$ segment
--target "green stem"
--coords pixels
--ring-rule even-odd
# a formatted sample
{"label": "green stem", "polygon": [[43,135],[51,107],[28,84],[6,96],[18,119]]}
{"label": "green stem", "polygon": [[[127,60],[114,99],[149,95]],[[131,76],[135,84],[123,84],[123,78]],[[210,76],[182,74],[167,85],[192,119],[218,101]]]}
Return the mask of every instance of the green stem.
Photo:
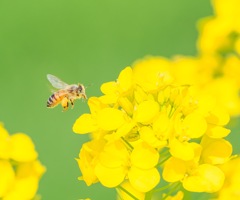
{"label": "green stem", "polygon": [[170,119],[172,115],[173,107],[175,105],[170,103],[171,108],[169,112],[168,117]]}
{"label": "green stem", "polygon": [[163,157],[167,156],[169,154],[169,150],[167,149],[164,150],[160,152],[160,156]]}
{"label": "green stem", "polygon": [[148,192],[147,192],[145,196],[144,200],[151,200],[152,196],[152,191]]}
{"label": "green stem", "polygon": [[158,192],[159,192],[164,190],[172,186],[172,184],[169,184],[165,186],[160,188],[155,189],[151,192],[155,192],[153,193]]}
{"label": "green stem", "polygon": [[122,137],[121,138],[126,145],[132,150],[134,149],[132,145],[126,140]]}
{"label": "green stem", "polygon": [[176,190],[179,186],[181,184],[177,183],[174,187],[172,187],[170,191],[161,199],[164,200],[171,194],[176,191]]}
{"label": "green stem", "polygon": [[171,155],[166,156],[163,160],[160,160],[162,161],[158,163],[156,167],[160,167],[163,163],[171,157]]}
{"label": "green stem", "polygon": [[137,198],[132,194],[124,188],[121,186],[119,186],[117,187],[128,195],[135,200],[140,200]]}

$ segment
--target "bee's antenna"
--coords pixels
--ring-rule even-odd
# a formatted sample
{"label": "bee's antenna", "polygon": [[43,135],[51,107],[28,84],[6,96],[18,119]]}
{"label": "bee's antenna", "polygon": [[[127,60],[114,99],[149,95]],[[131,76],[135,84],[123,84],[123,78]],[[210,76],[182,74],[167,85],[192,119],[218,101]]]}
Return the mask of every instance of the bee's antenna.
{"label": "bee's antenna", "polygon": [[89,84],[84,87],[87,88],[93,85],[93,83]]}

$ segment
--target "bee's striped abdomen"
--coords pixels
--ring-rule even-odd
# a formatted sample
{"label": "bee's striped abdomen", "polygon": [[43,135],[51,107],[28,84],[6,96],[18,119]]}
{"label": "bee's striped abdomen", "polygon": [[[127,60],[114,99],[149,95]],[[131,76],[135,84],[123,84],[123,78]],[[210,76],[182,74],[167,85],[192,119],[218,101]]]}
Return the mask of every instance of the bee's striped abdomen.
{"label": "bee's striped abdomen", "polygon": [[60,103],[62,99],[60,95],[59,95],[57,91],[56,93],[52,94],[49,98],[47,102],[47,107],[54,107]]}

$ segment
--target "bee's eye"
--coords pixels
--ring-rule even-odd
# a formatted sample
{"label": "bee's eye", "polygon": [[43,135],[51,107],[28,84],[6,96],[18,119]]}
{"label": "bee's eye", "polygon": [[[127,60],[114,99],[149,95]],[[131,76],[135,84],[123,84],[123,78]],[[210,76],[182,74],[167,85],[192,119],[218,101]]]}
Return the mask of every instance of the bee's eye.
{"label": "bee's eye", "polygon": [[82,91],[82,86],[80,84],[78,89],[81,93]]}

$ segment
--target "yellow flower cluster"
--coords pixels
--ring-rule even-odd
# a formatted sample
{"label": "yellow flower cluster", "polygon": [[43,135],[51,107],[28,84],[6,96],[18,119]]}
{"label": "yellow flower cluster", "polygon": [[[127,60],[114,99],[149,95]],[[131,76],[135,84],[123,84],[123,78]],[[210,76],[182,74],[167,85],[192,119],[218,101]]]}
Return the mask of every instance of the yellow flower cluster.
{"label": "yellow flower cluster", "polygon": [[171,69],[173,75],[178,84],[187,84],[194,85],[194,89],[196,94],[205,96],[206,95],[210,96],[215,99],[216,103],[225,108],[231,116],[238,116],[240,113],[240,100],[239,96],[240,90],[240,56],[239,58],[240,50],[240,2],[237,0],[212,0],[215,11],[215,15],[201,20],[199,24],[199,35],[197,43],[198,49],[198,55],[193,57],[185,56],[177,56],[172,59],[168,59],[161,57],[149,57],[136,62],[139,65],[141,61],[141,64],[146,66],[153,65],[162,65]]}
{"label": "yellow flower cluster", "polygon": [[38,187],[38,183],[42,175],[45,171],[45,167],[37,160],[38,155],[35,150],[34,145],[32,141],[26,134],[22,133],[16,133],[10,136],[9,134],[2,124],[0,124],[0,200],[28,200],[33,199],[36,195]]}
{"label": "yellow flower cluster", "polygon": [[229,122],[228,114],[207,97],[199,99],[195,99],[191,91],[192,86],[186,85],[176,85],[170,70],[162,63],[153,63],[146,65],[140,62],[132,68],[126,67],[120,74],[117,81],[104,83],[101,88],[104,95],[99,97],[91,97],[88,102],[91,113],[81,115],[76,121],[73,127],[73,132],[81,134],[92,132],[92,140],[83,145],[79,155],[78,163],[82,173],[82,178],[89,185],[100,181],[105,187],[118,187],[127,191],[131,190],[138,199],[143,199],[147,192],[152,191],[159,184],[161,175],[158,168],[165,158],[162,175],[163,179],[168,182],[181,182],[186,190],[196,192],[216,192],[222,187],[224,180],[224,173],[216,166],[228,161],[232,153],[232,145],[223,138],[231,132],[223,126]]}
{"label": "yellow flower cluster", "polygon": [[239,79],[240,73],[240,60],[239,56],[240,50],[240,1],[236,0],[212,0],[213,4],[215,15],[211,17],[206,18],[200,21],[199,26],[199,37],[197,43],[200,59],[206,61],[202,65],[202,71],[207,71],[209,68],[209,80],[205,82],[205,87],[209,88],[209,92],[214,94],[221,104],[226,107],[231,115],[240,115],[240,104],[239,95],[240,83]]}
{"label": "yellow flower cluster", "polygon": [[[231,196],[238,200],[239,186],[238,170],[231,170],[234,164],[238,165],[238,159],[232,162],[232,145],[225,138],[231,131],[224,127],[229,121],[231,116],[236,116],[240,114],[240,60],[239,56],[240,50],[240,0],[214,0],[215,16],[207,18],[201,21],[198,42],[198,55],[194,57],[178,56],[172,59],[160,57],[149,57],[136,61],[133,65],[122,70],[116,81],[109,82],[102,84],[101,89],[103,95],[99,97],[91,97],[88,102],[90,113],[81,115],[76,121],[73,127],[74,132],[80,134],[91,133],[91,140],[83,145],[77,160],[82,174],[80,179],[85,181],[88,186],[100,181],[105,187],[116,187],[120,199],[150,199],[165,188],[175,192],[175,195],[162,193],[156,198],[169,199],[183,199],[183,192],[176,193],[176,188],[182,186],[186,191],[193,192],[218,193],[219,199],[226,199]],[[163,182],[169,182],[168,186],[159,187]]]}
{"label": "yellow flower cluster", "polygon": [[212,2],[213,4],[215,15],[202,20],[199,25],[200,27],[200,36],[198,40],[198,44],[199,50],[201,54],[222,54],[224,57],[224,54],[231,54],[240,53],[240,12],[239,14],[240,2],[237,0],[213,0]]}

